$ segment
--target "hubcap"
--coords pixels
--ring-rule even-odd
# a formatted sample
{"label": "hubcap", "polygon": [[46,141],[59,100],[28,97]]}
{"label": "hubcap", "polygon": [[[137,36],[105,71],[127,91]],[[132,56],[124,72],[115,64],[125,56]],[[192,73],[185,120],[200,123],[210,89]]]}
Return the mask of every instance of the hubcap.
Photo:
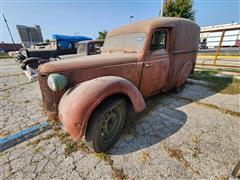
{"label": "hubcap", "polygon": [[101,121],[100,129],[101,135],[103,139],[104,143],[106,143],[110,141],[116,134],[120,126],[121,122],[121,117],[122,115],[120,107],[114,106],[106,112],[105,112]]}

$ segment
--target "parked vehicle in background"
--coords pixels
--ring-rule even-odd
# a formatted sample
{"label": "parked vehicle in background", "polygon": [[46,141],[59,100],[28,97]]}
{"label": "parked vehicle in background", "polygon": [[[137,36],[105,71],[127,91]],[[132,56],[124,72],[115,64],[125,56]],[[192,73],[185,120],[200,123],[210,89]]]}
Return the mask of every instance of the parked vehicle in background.
{"label": "parked vehicle in background", "polygon": [[83,56],[99,54],[101,53],[101,49],[103,45],[104,41],[105,40],[89,40],[87,41],[82,41],[78,43],[75,44],[75,46],[77,49],[77,54],[65,55],[59,56],[60,59],[63,60],[61,59],[66,59],[74,57]]}
{"label": "parked vehicle in background", "polygon": [[[49,60],[41,59],[40,59],[42,63],[41,64],[45,63],[45,62],[61,60],[68,60],[75,57],[91,55],[100,54],[102,46],[103,46],[104,40],[90,40],[86,41],[83,41],[79,43],[76,43],[75,46],[77,49],[77,54],[64,55],[56,57],[57,58],[50,58]],[[37,70],[32,67],[29,65],[25,65],[24,72],[27,77],[29,80],[30,81],[35,81],[38,76]],[[39,45],[38,46],[39,48]]]}
{"label": "parked vehicle in background", "polygon": [[0,48],[0,53],[5,53],[5,51],[4,50]]}
{"label": "parked vehicle in background", "polygon": [[41,65],[39,69],[39,81],[43,102],[43,106],[50,117],[61,121],[64,127],[69,133],[74,140],[80,140],[85,135],[86,141],[90,148],[97,152],[103,152],[110,148],[116,141],[124,124],[127,109],[126,108],[127,104],[131,106],[135,112],[141,112],[145,107],[145,98],[161,92],[166,92],[173,89],[180,90],[185,83],[187,78],[194,70],[198,48],[200,29],[198,25],[187,19],[179,18],[161,17],[137,22],[117,28],[108,34],[105,40],[102,53],[97,55],[89,56],[75,57],[70,60],[51,62]]}
{"label": "parked vehicle in background", "polygon": [[41,64],[48,62],[50,58],[55,58],[61,55],[72,54],[76,54],[77,52],[77,48],[75,47],[75,43],[86,40],[90,40],[92,39],[84,36],[71,36],[57,35],[53,35],[55,39],[55,40],[51,41],[50,44],[46,45],[45,43],[38,44],[33,48],[27,49],[29,48],[23,48],[16,54],[15,59],[15,60],[21,64],[21,68],[24,70],[26,69],[26,65],[27,65],[33,69],[37,69],[38,65]]}
{"label": "parked vehicle in background", "polygon": [[206,43],[206,39],[201,42],[199,42],[199,49],[208,49],[208,47]]}

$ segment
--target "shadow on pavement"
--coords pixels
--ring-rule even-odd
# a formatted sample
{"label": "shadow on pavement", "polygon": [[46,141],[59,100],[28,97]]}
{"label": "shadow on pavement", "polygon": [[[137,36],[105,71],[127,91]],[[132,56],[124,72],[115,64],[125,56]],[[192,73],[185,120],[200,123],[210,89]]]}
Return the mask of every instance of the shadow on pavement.
{"label": "shadow on pavement", "polygon": [[172,93],[160,94],[147,99],[146,102],[146,109],[142,112],[137,114],[135,113],[131,113],[127,116],[123,132],[120,137],[116,144],[110,150],[108,153],[114,155],[118,155],[125,154],[137,151],[148,147],[160,142],[170,136],[174,134],[178,131],[183,127],[187,120],[187,114],[179,110],[180,107],[184,106],[193,102],[185,99],[192,99],[196,101],[209,97],[217,93],[209,88],[198,85],[187,84],[185,88],[181,93],[175,94]]}

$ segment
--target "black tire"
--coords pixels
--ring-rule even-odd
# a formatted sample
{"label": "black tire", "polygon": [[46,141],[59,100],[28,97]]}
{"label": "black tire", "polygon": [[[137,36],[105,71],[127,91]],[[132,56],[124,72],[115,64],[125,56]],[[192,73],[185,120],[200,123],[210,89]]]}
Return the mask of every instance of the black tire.
{"label": "black tire", "polygon": [[[50,61],[47,59],[43,59],[36,57],[31,57],[26,59],[23,61],[23,64],[26,66],[27,65],[32,68],[35,69],[37,69],[40,64],[43,64]],[[25,68],[26,70],[26,67]]]}
{"label": "black tire", "polygon": [[125,121],[126,113],[126,101],[123,99],[109,99],[104,102],[94,111],[89,120],[85,135],[85,139],[89,148],[96,152],[104,152],[110,148],[117,140],[123,127]]}
{"label": "black tire", "polygon": [[26,70],[26,65],[24,63],[20,63],[20,67],[22,70]]}

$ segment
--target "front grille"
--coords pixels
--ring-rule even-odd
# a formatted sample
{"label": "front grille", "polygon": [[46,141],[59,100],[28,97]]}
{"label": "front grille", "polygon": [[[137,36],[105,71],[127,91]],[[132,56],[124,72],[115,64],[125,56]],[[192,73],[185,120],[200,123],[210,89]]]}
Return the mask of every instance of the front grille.
{"label": "front grille", "polygon": [[42,97],[43,105],[46,110],[52,112],[56,112],[56,107],[54,97],[54,92],[48,87],[47,82],[47,76],[41,75],[39,75],[39,81]]}

